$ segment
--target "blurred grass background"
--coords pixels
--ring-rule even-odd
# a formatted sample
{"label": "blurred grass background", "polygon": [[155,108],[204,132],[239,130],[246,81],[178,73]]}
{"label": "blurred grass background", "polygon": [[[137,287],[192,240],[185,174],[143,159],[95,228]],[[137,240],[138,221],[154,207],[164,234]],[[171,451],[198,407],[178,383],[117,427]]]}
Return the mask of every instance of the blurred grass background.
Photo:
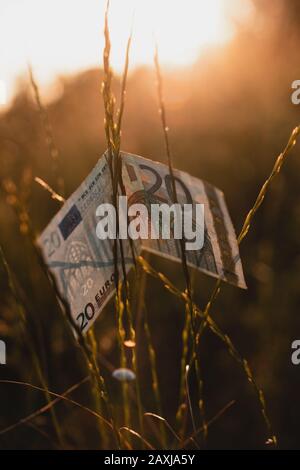
{"label": "blurred grass background", "polygon": [[[206,53],[192,66],[180,69],[164,70],[165,94],[175,167],[209,181],[224,191],[234,225],[238,231],[276,157],[284,147],[292,128],[299,124],[300,107],[291,103],[291,83],[299,78],[300,20],[300,4],[295,0],[255,0],[256,14],[251,24],[243,25],[231,43]],[[300,304],[300,202],[298,145],[292,153],[266,199],[247,238],[240,248],[248,289],[244,292],[225,285],[212,313],[250,363],[259,383],[265,391],[271,418],[282,448],[299,448],[300,407],[298,397],[300,370],[291,364],[291,342],[300,336],[299,308]],[[0,201],[1,230],[0,242],[6,257],[27,300],[32,320],[34,338],[51,390],[61,392],[84,376],[85,372],[80,354],[76,349],[57,309],[53,293],[38,265],[26,236],[26,224],[21,225],[3,191]],[[9,110],[0,115],[0,177],[2,181],[12,180],[29,211],[31,222],[37,232],[43,229],[59,207],[33,180],[37,175],[55,187],[44,133],[26,76]],[[56,143],[60,151],[67,196],[79,185],[105,150],[104,117],[100,88],[102,71],[88,70],[75,76],[61,77],[56,85],[59,92],[48,108]],[[264,428],[253,394],[242,373],[216,338],[206,330],[201,347],[207,417],[212,416],[230,400],[237,401],[209,430],[208,448],[257,448],[262,446]],[[179,382],[181,331],[184,319],[184,308],[155,281],[148,279],[146,297],[150,326],[157,355],[164,414],[171,422],[176,411]],[[164,149],[156,95],[154,70],[144,67],[133,70],[129,77],[123,129],[123,150],[164,162]],[[5,272],[1,269],[0,337],[7,342],[8,365],[0,368],[0,377],[37,383],[28,349],[27,338],[22,335],[19,319]],[[9,385],[0,385],[0,430],[44,404],[43,394]],[[70,447],[94,449],[98,445],[94,420],[71,406],[59,403],[57,411]],[[115,331],[111,305],[96,322],[96,334],[101,354],[115,366]],[[0,437],[1,448],[45,448],[52,444],[34,430],[23,426]],[[150,411],[153,406],[149,394],[149,361],[140,336],[138,356],[144,405]],[[197,273],[195,284],[196,301],[202,306],[207,302],[214,281]],[[170,263],[155,259],[154,264],[180,287],[185,286],[180,271]],[[74,395],[80,402],[91,403],[89,387],[84,384]],[[49,416],[38,417],[36,424],[51,434]],[[116,79],[116,91],[121,83]]]}

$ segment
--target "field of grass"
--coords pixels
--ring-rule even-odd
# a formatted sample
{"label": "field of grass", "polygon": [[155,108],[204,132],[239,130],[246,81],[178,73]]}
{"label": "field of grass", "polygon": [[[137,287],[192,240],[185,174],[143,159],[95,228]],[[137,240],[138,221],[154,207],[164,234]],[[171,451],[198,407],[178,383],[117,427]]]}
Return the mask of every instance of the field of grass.
{"label": "field of grass", "polygon": [[[110,64],[109,20],[105,22],[105,48],[103,52],[103,68],[60,79],[61,93],[46,107],[32,69],[21,87],[10,108],[0,116],[1,201],[0,268],[0,337],[7,343],[7,366],[0,366],[0,449],[137,449],[296,448],[299,444],[297,393],[297,367],[291,365],[291,342],[300,335],[299,308],[299,224],[300,220],[298,138],[300,132],[298,110],[290,101],[290,85],[297,76],[297,26],[286,17],[270,19],[269,10],[260,12],[268,27],[263,31],[241,31],[236,39],[222,51],[213,51],[191,67],[175,72],[163,69],[159,62],[159,44],[152,69],[140,68],[130,73],[130,38],[124,48],[125,67],[122,77],[113,76]],[[114,300],[109,303],[88,333],[75,339],[69,306],[58,294],[36,244],[37,236],[89,172],[106,148],[109,152],[113,200],[116,204],[118,184],[122,185],[120,149],[167,163],[171,175],[175,167],[211,182],[223,190],[236,228],[248,290],[242,291],[188,269],[183,248],[181,267],[152,255],[137,256],[135,269],[119,283]],[[121,366],[132,370],[137,378],[133,381],[118,381],[111,374]],[[288,22],[289,33],[279,45],[283,22]],[[123,256],[116,241],[114,257]]]}

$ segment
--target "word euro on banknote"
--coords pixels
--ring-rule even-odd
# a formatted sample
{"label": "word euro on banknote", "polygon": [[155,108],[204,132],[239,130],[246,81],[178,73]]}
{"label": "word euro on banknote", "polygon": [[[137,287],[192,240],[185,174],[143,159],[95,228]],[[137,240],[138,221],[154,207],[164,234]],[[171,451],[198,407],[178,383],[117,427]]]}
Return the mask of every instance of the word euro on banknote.
{"label": "word euro on banknote", "polygon": [[[114,239],[99,240],[96,235],[97,218],[96,210],[99,205],[112,202],[112,188],[111,177],[106,154],[98,162],[90,174],[66,202],[38,239],[45,261],[54,276],[60,293],[69,303],[72,316],[83,332],[87,331],[112,296],[115,290],[114,277],[115,270],[113,249]],[[188,264],[210,275],[244,288],[245,284],[235,233],[225,203],[223,193],[208,183],[193,177],[184,172],[176,170],[174,172],[178,204],[203,204],[205,225],[204,230],[204,243],[202,249],[186,251],[186,255]],[[173,204],[172,182],[167,166],[132,154],[122,153],[122,174],[129,206],[137,203],[146,205],[150,209],[151,204]],[[181,262],[181,249],[180,242],[171,237],[169,240],[161,239],[134,240],[134,254],[140,254],[143,249],[175,261]],[[132,248],[128,240],[122,240],[126,270],[128,272],[133,265]],[[121,261],[118,256],[119,271],[122,276]]]}

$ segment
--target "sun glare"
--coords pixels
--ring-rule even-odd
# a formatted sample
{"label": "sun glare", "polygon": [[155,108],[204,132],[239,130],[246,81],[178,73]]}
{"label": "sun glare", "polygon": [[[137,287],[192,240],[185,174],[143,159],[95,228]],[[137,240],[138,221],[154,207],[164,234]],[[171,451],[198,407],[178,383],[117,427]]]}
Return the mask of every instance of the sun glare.
{"label": "sun glare", "polygon": [[[211,0],[206,2],[197,0],[136,0],[127,2],[132,5],[131,11],[134,10],[134,42],[132,48],[132,60],[134,64],[149,63],[153,60],[153,50],[154,42],[158,42],[161,59],[164,63],[171,65],[186,65],[195,60],[203,47],[213,44],[221,43],[227,40],[233,32],[229,23],[226,19],[225,4],[224,0]],[[125,2],[115,2],[111,10],[112,38],[115,45],[113,52],[113,59],[118,67],[121,62],[120,51],[125,50],[120,41],[121,36],[120,31],[124,30],[123,18],[127,16],[127,25],[130,24],[130,18],[124,7]],[[121,12],[117,11],[122,3]],[[124,45],[125,37],[121,38]]]}
{"label": "sun glare", "polygon": [[[103,45],[103,23],[105,0],[1,0],[0,9],[0,80],[4,81],[9,94],[11,95],[16,76],[25,72],[27,62],[31,62],[39,81],[44,84],[51,81],[59,73],[68,73],[101,64],[101,49]],[[152,64],[154,43],[158,43],[162,63],[175,66],[191,64],[206,46],[225,43],[235,33],[232,19],[232,12],[239,17],[245,9],[241,10],[241,2],[234,0],[111,0],[110,13],[110,21],[112,45],[112,64],[117,71],[121,70],[123,65],[125,44],[132,24],[134,33],[131,55],[131,65]],[[244,6],[249,2],[245,0]]]}

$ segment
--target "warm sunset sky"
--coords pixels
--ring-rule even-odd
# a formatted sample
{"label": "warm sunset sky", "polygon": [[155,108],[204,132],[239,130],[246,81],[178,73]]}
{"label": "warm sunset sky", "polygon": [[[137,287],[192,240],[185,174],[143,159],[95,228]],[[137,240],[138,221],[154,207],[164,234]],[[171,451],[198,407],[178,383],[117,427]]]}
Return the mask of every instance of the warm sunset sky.
{"label": "warm sunset sky", "polygon": [[[72,72],[100,64],[103,44],[103,20],[105,0],[0,0],[0,83],[6,85],[8,96],[13,93],[16,77],[25,72],[27,62],[31,62],[38,80],[43,84],[47,84],[59,73]],[[112,62],[117,71],[122,68],[125,43],[134,15],[134,40],[132,50],[132,65],[151,63],[153,55],[154,35],[159,43],[161,60],[168,65],[184,65],[192,62],[204,47],[212,44],[225,43],[234,33],[234,21],[242,21],[251,13],[250,0],[173,0],[111,0],[111,33],[113,46],[112,55]]]}

